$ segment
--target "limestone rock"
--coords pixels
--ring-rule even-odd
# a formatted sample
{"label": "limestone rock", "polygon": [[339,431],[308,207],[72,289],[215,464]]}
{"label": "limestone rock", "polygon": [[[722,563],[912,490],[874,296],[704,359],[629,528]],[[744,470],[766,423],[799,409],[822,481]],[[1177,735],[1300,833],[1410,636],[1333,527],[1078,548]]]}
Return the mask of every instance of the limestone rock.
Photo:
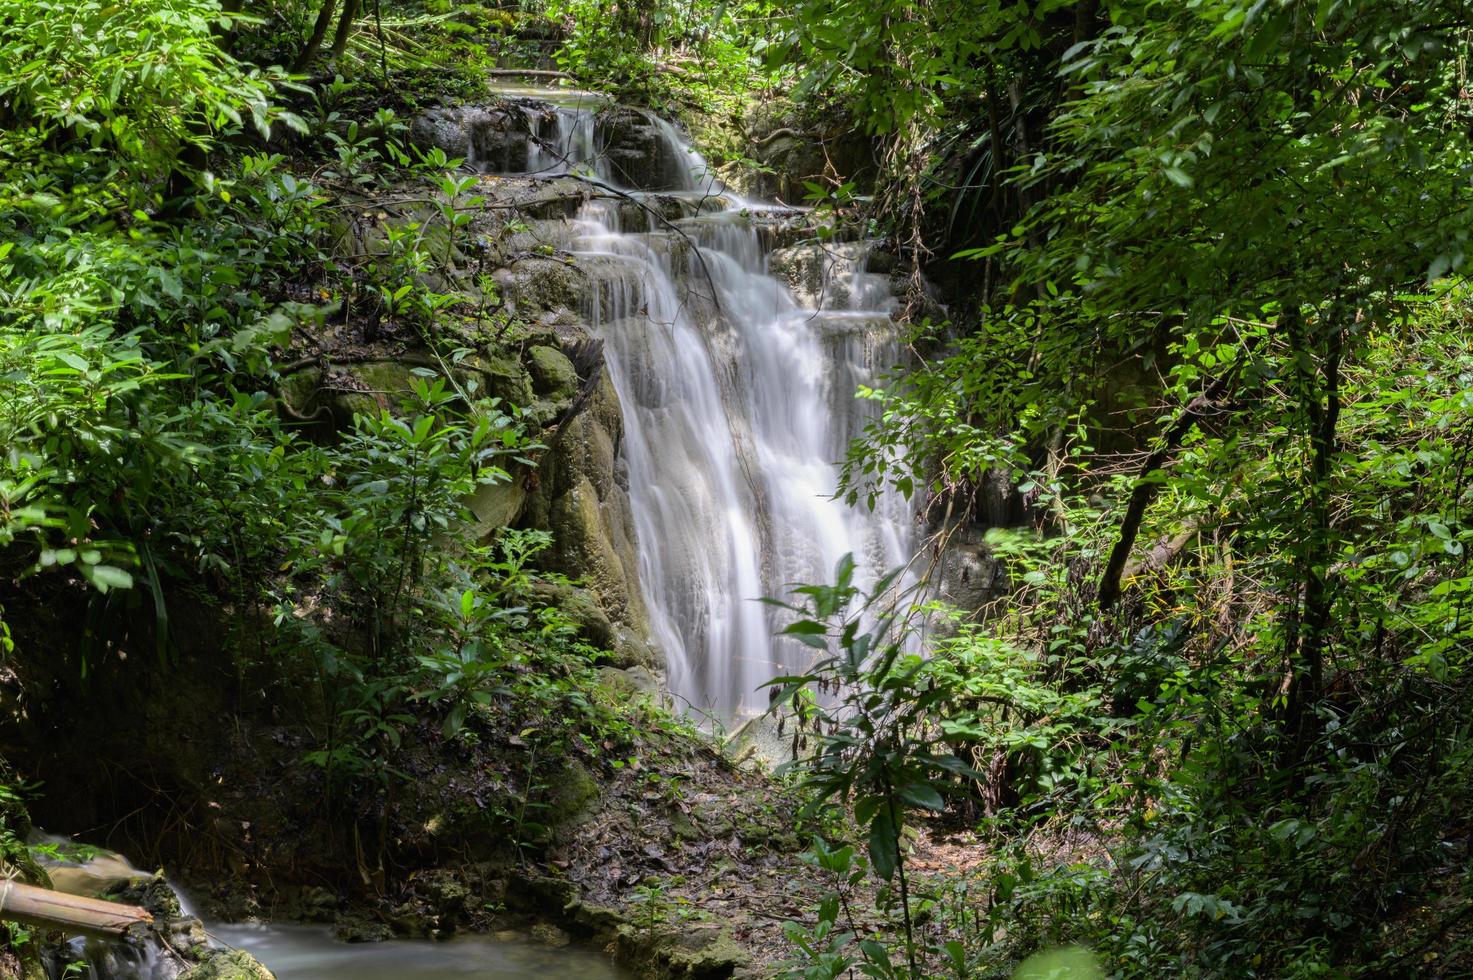
{"label": "limestone rock", "polygon": [[673,980],[728,980],[749,965],[750,957],[733,939],[728,928],[711,925],[693,925],[683,930],[662,931],[652,936],[631,926],[624,926],[619,931],[616,944],[621,959],[640,964],[650,973]]}
{"label": "limestone rock", "polygon": [[671,141],[666,139],[657,120],[645,110],[624,106],[617,106],[599,115],[594,138],[611,170],[615,181],[625,186],[649,190],[669,190],[680,186],[689,170],[690,162],[681,156]]}
{"label": "limestone rock", "polygon": [[631,697],[658,697],[661,686],[659,678],[647,667],[639,664],[623,669],[611,666],[600,667],[598,674],[600,683],[611,691]]}
{"label": "limestone rock", "polygon": [[566,423],[540,464],[537,488],[524,505],[521,522],[553,531],[554,542],[545,559],[548,566],[586,584],[601,615],[592,614],[583,604],[563,602],[588,640],[615,652],[615,666],[657,666],[658,655],[648,640],[647,615],[639,588],[637,551],[625,471],[618,457],[618,443],[622,436],[622,417],[618,397],[606,374],[601,374],[584,409]]}
{"label": "limestone rock", "polygon": [[580,306],[586,283],[580,269],[565,259],[553,256],[534,256],[523,257],[505,269],[499,270],[494,277],[503,293],[524,314],[557,307],[576,308]]}
{"label": "limestone rock", "polygon": [[596,488],[586,475],[579,475],[572,489],[554,502],[549,515],[555,550],[561,557],[562,566],[577,569],[606,606],[616,612],[627,612],[634,594],[631,570],[608,533],[601,501]]}
{"label": "limestone rock", "polygon": [[537,393],[547,395],[571,396],[578,389],[579,379],[572,363],[560,350],[544,345],[535,345],[527,350],[528,365]]}
{"label": "limestone rock", "polygon": [[937,598],[965,612],[978,611],[1008,592],[1012,586],[1003,563],[994,556],[985,541],[985,530],[975,527],[965,527],[954,530],[941,556],[938,569],[933,573]]}
{"label": "limestone rock", "polygon": [[850,309],[859,306],[875,308],[890,300],[888,283],[885,278],[868,269],[868,245],[860,242],[826,242],[778,248],[769,256],[769,271],[785,282],[800,304],[809,309]]}
{"label": "limestone rock", "polygon": [[248,953],[242,950],[222,950],[216,952],[198,965],[180,975],[180,980],[276,980],[275,976],[262,964]]}
{"label": "limestone rock", "polygon": [[549,923],[539,923],[532,926],[530,933],[532,940],[540,944],[554,948],[560,948],[568,946],[571,942],[571,936],[565,931]]}
{"label": "limestone rock", "polygon": [[432,108],[415,117],[411,124],[410,138],[421,148],[439,148],[449,157],[463,159],[472,167],[486,173],[518,173],[527,171],[532,131],[532,121],[527,113],[516,107],[496,105],[464,105]]}
{"label": "limestone rock", "polygon": [[527,493],[521,480],[514,477],[509,481],[481,485],[465,502],[475,520],[469,529],[469,537],[477,541],[483,541],[496,531],[515,522],[527,497]]}

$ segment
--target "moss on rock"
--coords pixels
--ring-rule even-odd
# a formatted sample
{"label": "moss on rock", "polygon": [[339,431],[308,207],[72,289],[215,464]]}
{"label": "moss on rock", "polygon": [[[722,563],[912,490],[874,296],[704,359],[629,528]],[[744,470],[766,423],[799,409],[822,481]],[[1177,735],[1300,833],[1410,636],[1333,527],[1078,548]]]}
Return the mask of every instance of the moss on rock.
{"label": "moss on rock", "polygon": [[548,792],[551,805],[551,820],[558,825],[575,825],[587,817],[592,806],[600,797],[599,785],[581,763],[570,760],[550,777]]}
{"label": "moss on rock", "polygon": [[579,379],[573,364],[561,351],[548,346],[536,345],[527,350],[528,367],[537,393],[550,396],[570,397],[575,394],[579,385]]}
{"label": "moss on rock", "polygon": [[262,964],[248,953],[242,950],[220,950],[186,972],[181,974],[179,980],[276,980],[275,975]]}
{"label": "moss on rock", "polygon": [[750,964],[750,957],[734,940],[728,928],[706,925],[695,925],[684,929],[661,930],[653,933],[630,926],[620,928],[615,944],[620,960],[637,966],[647,975],[666,980],[727,980],[736,976]]}

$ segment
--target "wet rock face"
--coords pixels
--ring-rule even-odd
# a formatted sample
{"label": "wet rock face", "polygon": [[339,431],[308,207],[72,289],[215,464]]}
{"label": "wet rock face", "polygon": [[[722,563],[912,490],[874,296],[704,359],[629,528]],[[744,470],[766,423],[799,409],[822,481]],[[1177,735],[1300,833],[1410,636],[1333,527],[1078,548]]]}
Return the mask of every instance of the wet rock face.
{"label": "wet rock face", "polygon": [[603,617],[584,614],[580,620],[587,637],[612,649],[616,666],[655,666],[660,658],[648,640],[647,614],[640,591],[634,525],[627,492],[627,475],[618,452],[624,429],[618,397],[606,375],[593,380],[586,407],[564,425],[540,466],[537,488],[523,509],[523,522],[553,531],[553,544],[549,559],[554,567],[581,578]]}
{"label": "wet rock face", "polygon": [[679,157],[669,141],[664,138],[659,124],[647,112],[619,105],[600,115],[596,129],[596,142],[614,180],[621,185],[646,190],[671,190],[682,186],[689,162]]}
{"label": "wet rock face", "polygon": [[411,125],[411,139],[422,148],[439,148],[450,158],[462,158],[475,169],[489,173],[519,173],[528,170],[529,150],[532,139],[532,122],[528,114],[515,107],[465,105],[433,108],[415,117]]}
{"label": "wet rock face", "polygon": [[[954,529],[942,554],[940,563],[932,575],[937,598],[963,611],[982,610],[1006,594],[1013,586],[1004,565],[986,544],[986,533],[983,528],[972,525]],[[937,623],[938,629],[944,635],[953,631],[949,625]]]}
{"label": "wet rock face", "polygon": [[878,273],[868,271],[870,252],[865,242],[826,242],[797,245],[775,249],[769,256],[769,271],[786,285],[803,306],[820,310],[847,309],[864,300],[855,294],[871,284],[864,277],[875,280],[888,293],[888,281]]}

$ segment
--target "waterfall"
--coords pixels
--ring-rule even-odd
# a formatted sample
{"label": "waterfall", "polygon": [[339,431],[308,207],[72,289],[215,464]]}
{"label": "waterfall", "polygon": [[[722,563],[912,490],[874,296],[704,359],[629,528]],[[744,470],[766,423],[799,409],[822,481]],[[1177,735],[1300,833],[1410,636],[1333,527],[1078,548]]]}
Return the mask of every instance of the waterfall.
{"label": "waterfall", "polygon": [[532,127],[538,146],[527,157],[532,172],[581,174],[609,191],[586,204],[576,219],[571,251],[582,266],[599,270],[583,311],[605,344],[607,367],[623,407],[630,496],[638,537],[640,575],[653,638],[667,655],[669,690],[696,710],[726,721],[766,708],[763,682],[807,667],[813,651],[774,635],[782,624],[759,596],[783,596],[795,582],[828,582],[840,557],[851,552],[871,579],[909,559],[913,526],[902,497],[885,494],[872,512],[835,500],[840,460],[874,408],[855,397],[859,384],[872,384],[900,359],[888,277],[866,271],[864,244],[812,244],[782,250],[784,277],[774,269],[773,226],[798,212],[739,197],[718,182],[673,125],[651,114],[620,108],[622,131],[603,125],[594,105],[563,95],[544,103]]}

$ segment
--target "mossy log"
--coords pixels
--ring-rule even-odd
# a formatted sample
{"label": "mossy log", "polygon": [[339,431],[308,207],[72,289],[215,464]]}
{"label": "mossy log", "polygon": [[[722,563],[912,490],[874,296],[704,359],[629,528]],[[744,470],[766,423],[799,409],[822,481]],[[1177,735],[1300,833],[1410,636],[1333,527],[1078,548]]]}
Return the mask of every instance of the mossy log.
{"label": "mossy log", "polygon": [[68,894],[11,881],[0,882],[0,920],[15,921],[38,927],[53,929],[69,934],[114,939],[141,932],[153,923],[153,916],[141,907]]}

